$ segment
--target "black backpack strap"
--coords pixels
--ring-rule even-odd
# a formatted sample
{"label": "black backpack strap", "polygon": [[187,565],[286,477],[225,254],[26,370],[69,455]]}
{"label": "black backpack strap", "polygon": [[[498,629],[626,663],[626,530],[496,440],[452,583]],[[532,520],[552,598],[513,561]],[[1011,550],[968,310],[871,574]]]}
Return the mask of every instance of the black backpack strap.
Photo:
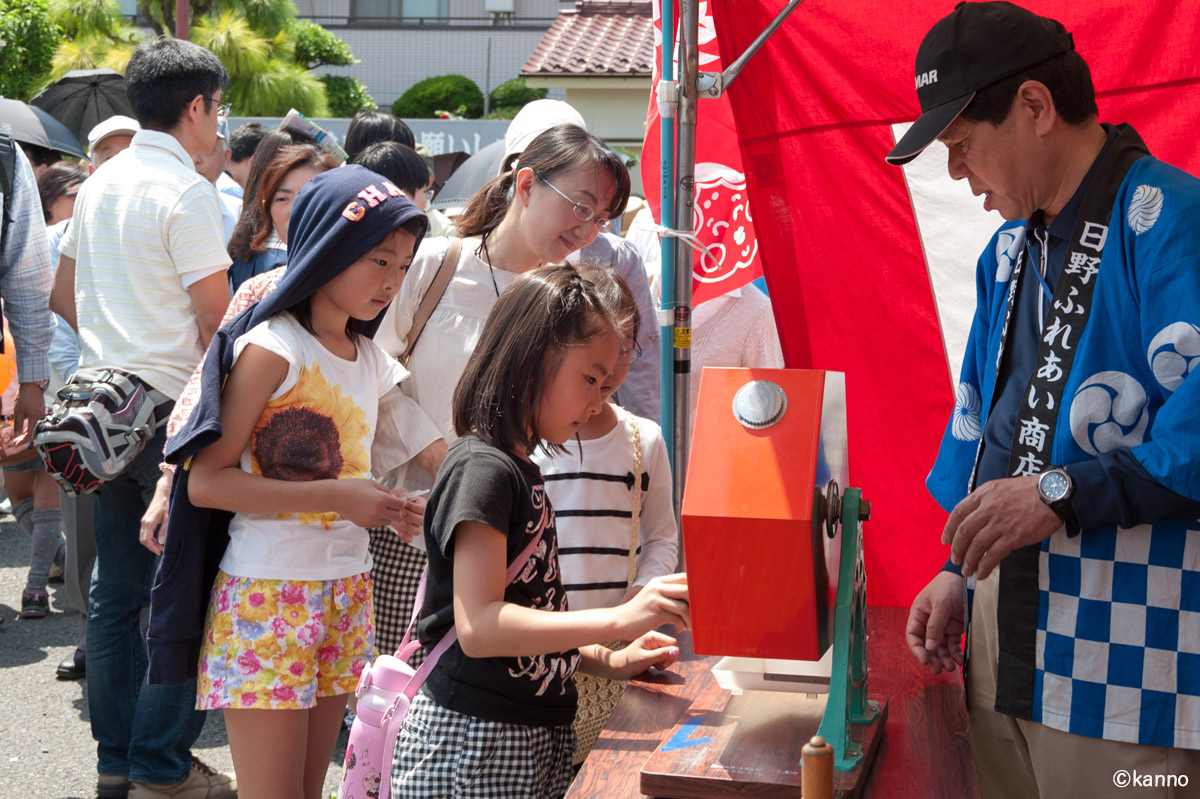
{"label": "black backpack strap", "polygon": [[0,222],[0,248],[6,239],[11,213],[13,183],[15,178],[16,160],[15,145],[10,135],[6,131],[0,130],[0,191],[3,195],[3,216]]}

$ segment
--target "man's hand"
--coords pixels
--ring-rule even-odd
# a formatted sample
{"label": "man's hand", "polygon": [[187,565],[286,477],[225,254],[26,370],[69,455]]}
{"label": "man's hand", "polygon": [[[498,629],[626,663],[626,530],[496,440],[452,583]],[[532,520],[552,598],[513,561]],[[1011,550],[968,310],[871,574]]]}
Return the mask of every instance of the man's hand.
{"label": "man's hand", "polygon": [[27,382],[20,384],[13,411],[13,426],[16,440],[22,441],[24,434],[33,435],[33,426],[46,414],[43,389],[37,383]]}
{"label": "man's hand", "polygon": [[163,472],[155,486],[155,491],[146,511],[141,519],[139,539],[141,544],[156,555],[160,555],[163,551],[166,535],[170,493],[173,476],[173,472]]}
{"label": "man's hand", "polygon": [[915,658],[934,674],[952,670],[963,664],[962,638],[965,628],[964,606],[965,600],[964,578],[951,572],[942,571],[915,597],[906,626],[906,642]]}
{"label": "man's hand", "polygon": [[1037,489],[1037,475],[988,481],[962,500],[951,513],[942,536],[942,543],[951,545],[951,562],[962,565],[962,574],[968,577],[974,574],[980,580],[987,578],[995,567],[1010,553],[1022,547],[1041,542],[1062,527],[1063,523],[1056,513],[1040,500]]}

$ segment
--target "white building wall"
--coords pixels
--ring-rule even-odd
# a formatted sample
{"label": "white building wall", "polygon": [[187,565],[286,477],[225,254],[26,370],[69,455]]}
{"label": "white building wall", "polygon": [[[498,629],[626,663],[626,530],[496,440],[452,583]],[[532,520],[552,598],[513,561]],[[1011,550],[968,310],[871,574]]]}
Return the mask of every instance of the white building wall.
{"label": "white building wall", "polygon": [[[465,75],[479,85],[486,95],[494,87],[517,76],[560,10],[575,7],[572,0],[446,0],[449,17],[447,26],[433,25],[355,26],[351,20],[351,0],[295,0],[299,16],[313,19],[347,42],[360,63],[351,67],[329,67],[321,69],[321,73],[353,76],[363,82],[380,107],[388,107],[413,84],[427,77],[453,73]],[[486,11],[488,3],[494,8],[498,2],[513,9],[511,16],[495,17]]]}
{"label": "white building wall", "polygon": [[499,84],[516,77],[542,38],[545,31],[497,28],[403,28],[379,29],[330,27],[332,31],[349,44],[355,56],[361,63],[351,67],[321,68],[321,73],[353,76],[365,84],[370,94],[381,107],[387,108],[411,86],[424,78],[452,73],[464,75],[474,81],[486,95]]}

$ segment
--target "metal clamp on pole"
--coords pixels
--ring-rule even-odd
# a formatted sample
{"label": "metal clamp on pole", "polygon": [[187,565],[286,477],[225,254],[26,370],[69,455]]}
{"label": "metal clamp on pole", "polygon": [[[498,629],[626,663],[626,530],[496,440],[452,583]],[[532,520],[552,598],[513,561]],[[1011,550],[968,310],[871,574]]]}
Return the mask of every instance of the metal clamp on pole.
{"label": "metal clamp on pole", "polygon": [[713,73],[705,72],[699,72],[697,78],[697,96],[706,99],[717,99],[721,97],[724,86],[724,74],[717,72]]}

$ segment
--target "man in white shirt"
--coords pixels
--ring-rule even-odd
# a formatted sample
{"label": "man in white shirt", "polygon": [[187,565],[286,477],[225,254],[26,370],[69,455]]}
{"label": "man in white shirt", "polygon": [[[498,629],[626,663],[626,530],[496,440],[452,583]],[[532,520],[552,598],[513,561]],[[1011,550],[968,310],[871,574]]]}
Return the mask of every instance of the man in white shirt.
{"label": "man in white shirt", "polygon": [[228,74],[209,51],[179,39],[161,39],[137,47],[125,73],[129,97],[141,127],[130,146],[93,175],[80,190],[72,223],[65,235],[51,305],[80,333],[80,368],[118,368],[137,375],[164,412],[154,438],[125,473],[106,483],[94,499],[94,530],[97,553],[87,621],[88,699],[93,736],[98,744],[99,797],[232,796],[237,786],[192,757],[190,750],[203,725],[203,714],[194,710],[196,684],[150,685],[145,682],[146,656],[138,621],[155,572],[155,557],[138,543],[139,525],[158,476],[170,404],[177,399],[218,326],[229,300],[226,270],[230,261],[223,248],[220,210],[213,185],[195,171],[193,156],[213,150]]}

